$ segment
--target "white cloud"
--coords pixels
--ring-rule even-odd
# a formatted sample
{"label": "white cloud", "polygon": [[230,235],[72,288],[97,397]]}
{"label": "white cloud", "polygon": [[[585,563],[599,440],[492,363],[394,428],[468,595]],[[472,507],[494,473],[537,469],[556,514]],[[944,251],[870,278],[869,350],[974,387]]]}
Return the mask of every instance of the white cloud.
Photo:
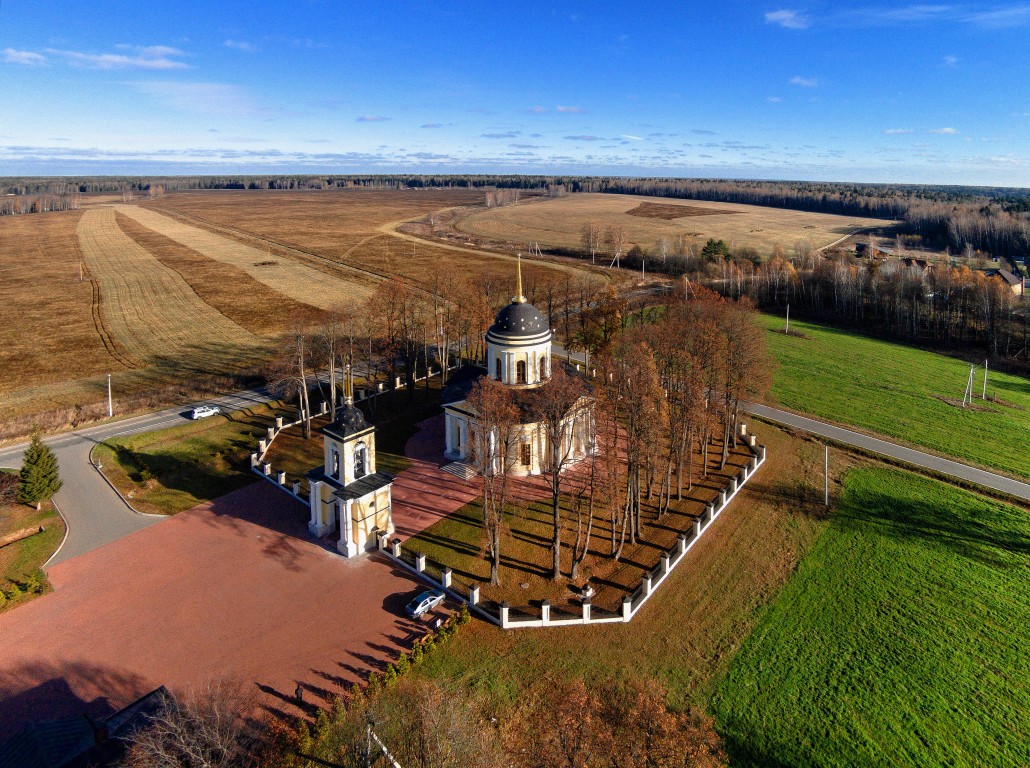
{"label": "white cloud", "polygon": [[578,114],[584,112],[583,108],[579,106],[568,106],[558,105],[555,110],[560,113],[573,113]]}
{"label": "white cloud", "polygon": [[958,133],[956,129],[952,127],[942,127],[944,128],[931,129],[926,132],[932,134],[949,135],[954,135]]}
{"label": "white cloud", "polygon": [[178,59],[186,54],[177,48],[165,46],[140,46],[119,45],[115,47],[130,53],[111,53],[97,54],[49,48],[45,49],[45,53],[62,58],[70,65],[84,68],[105,70],[126,69],[166,70],[189,68],[186,63]]}
{"label": "white cloud", "polygon": [[895,135],[912,134],[914,131],[911,129],[895,128],[890,129],[886,129],[882,132],[886,135]]}
{"label": "white cloud", "polygon": [[36,52],[17,50],[11,48],[7,48],[2,51],[3,61],[6,63],[11,63],[32,66],[38,66],[46,63],[46,58],[42,55]]}
{"label": "white cloud", "polygon": [[950,68],[956,67],[959,61],[959,57],[952,55],[947,55],[943,57],[943,61],[944,65]]}
{"label": "white cloud", "polygon": [[420,128],[427,129],[434,129],[443,127],[443,124],[434,122],[428,122],[430,123],[425,123],[420,126]]}
{"label": "white cloud", "polygon": [[765,100],[771,103],[780,103],[784,100],[781,97],[777,96],[771,96],[769,97]]}
{"label": "white cloud", "polygon": [[790,84],[808,88],[813,88],[818,86],[818,79],[814,77],[810,78],[799,76],[795,76],[789,80]]}
{"label": "white cloud", "polygon": [[252,53],[257,52],[259,49],[254,45],[246,41],[241,41],[232,39],[228,39],[223,42],[223,46],[235,50]]}
{"label": "white cloud", "polygon": [[1023,26],[1030,23],[1030,5],[1024,3],[1007,8],[1000,8],[986,11],[972,12],[965,17],[968,21],[990,29],[1002,29]]}
{"label": "white cloud", "polygon": [[384,116],[376,115],[363,115],[357,118],[356,117],[356,122],[380,122],[389,120],[389,118]]}
{"label": "white cloud", "polygon": [[257,107],[248,90],[236,85],[219,83],[151,82],[142,82],[131,84],[139,91],[155,98],[166,106],[183,111],[214,115],[255,116],[262,114],[262,110]]}
{"label": "white cloud", "polygon": [[536,114],[547,114],[550,110],[542,106],[537,105],[527,110],[531,113]]}
{"label": "white cloud", "polygon": [[790,9],[782,9],[776,11],[764,13],[765,22],[771,24],[776,24],[787,29],[807,29],[810,25],[810,19],[798,11]]}
{"label": "white cloud", "polygon": [[644,141],[643,137],[625,134],[621,134],[622,138],[634,141]]}

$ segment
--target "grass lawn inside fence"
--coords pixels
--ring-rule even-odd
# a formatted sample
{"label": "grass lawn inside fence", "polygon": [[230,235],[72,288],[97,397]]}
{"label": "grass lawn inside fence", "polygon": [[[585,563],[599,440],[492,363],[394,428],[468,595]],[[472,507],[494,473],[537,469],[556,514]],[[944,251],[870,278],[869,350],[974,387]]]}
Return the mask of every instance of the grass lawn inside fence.
{"label": "grass lawn inside fence", "polygon": [[583,613],[577,588],[588,580],[596,591],[592,599],[595,617],[602,611],[621,613],[623,598],[639,588],[643,575],[659,566],[662,553],[676,549],[678,534],[689,533],[706,506],[753,457],[743,445],[732,452],[726,467],[720,471],[716,450],[711,451],[709,476],[701,476],[701,455],[695,455],[694,488],[687,489],[685,475],[683,499],[673,501],[667,514],[657,518],[657,484],[655,497],[644,504],[642,533],[634,545],[628,538],[619,562],[610,558],[612,525],[609,511],[602,497],[596,497],[589,551],[574,582],[566,581],[571,575],[571,549],[577,537],[577,503],[582,511],[584,538],[589,512],[585,465],[581,464],[569,472],[561,502],[563,554],[561,582],[551,581],[552,557],[553,515],[547,478],[510,478],[511,509],[506,515],[501,547],[500,585],[489,585],[490,571],[480,501],[471,502],[403,544],[410,560],[419,551],[427,556],[427,571],[436,578],[443,567],[452,568],[452,583],[464,593],[473,582],[482,585],[481,600],[490,604],[506,600],[512,605],[512,616],[526,615],[540,618],[539,601],[550,598],[553,618],[572,618],[555,612]]}
{"label": "grass lawn inside fence", "polygon": [[[769,447],[766,462],[630,623],[503,631],[484,621],[474,621],[422,665],[415,674],[437,681],[460,696],[463,690],[481,691],[497,704],[500,716],[527,689],[557,677],[582,677],[602,680],[655,677],[669,688],[671,706],[706,705],[714,682],[757,621],[761,611],[779,591],[826,524],[822,511],[822,452],[816,444],[770,427],[761,427],[758,439]],[[854,461],[842,453],[832,456],[831,471],[834,476]]]}
{"label": "grass lawn inside fence", "polygon": [[1030,456],[1025,448],[1030,442],[1030,379],[990,370],[988,378],[988,402],[980,399],[983,381],[982,359],[975,379],[973,408],[960,407],[971,365],[962,360],[807,322],[791,321],[791,336],[783,334],[784,318],[763,314],[769,348],[778,363],[772,393],[776,401],[785,408],[890,437],[901,442],[1023,478],[1030,477]]}
{"label": "grass lawn inside fence", "polygon": [[712,708],[737,765],[1030,765],[1030,659],[1025,652],[1030,645],[1030,520],[1028,512],[904,472],[876,467],[849,473],[844,492],[832,521],[737,656],[715,695]]}
{"label": "grass lawn inside fence", "polygon": [[150,513],[174,514],[243,487],[258,479],[250,470],[250,453],[257,449],[258,440],[265,437],[277,414],[294,419],[296,414],[265,405],[203,419],[160,431],[120,437],[105,441],[94,449],[94,460],[102,464],[104,473],[137,510]]}

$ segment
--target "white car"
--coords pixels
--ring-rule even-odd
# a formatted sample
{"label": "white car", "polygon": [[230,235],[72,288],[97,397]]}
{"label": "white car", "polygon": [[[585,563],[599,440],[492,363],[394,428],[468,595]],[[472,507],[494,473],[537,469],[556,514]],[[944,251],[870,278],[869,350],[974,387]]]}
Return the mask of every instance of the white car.
{"label": "white car", "polygon": [[422,593],[412,600],[405,608],[406,614],[411,618],[418,618],[443,603],[446,597],[445,593],[439,590],[429,590]]}
{"label": "white car", "polygon": [[220,413],[220,410],[217,406],[205,405],[204,406],[200,406],[192,410],[191,414],[191,418],[195,420],[210,416],[216,415]]}

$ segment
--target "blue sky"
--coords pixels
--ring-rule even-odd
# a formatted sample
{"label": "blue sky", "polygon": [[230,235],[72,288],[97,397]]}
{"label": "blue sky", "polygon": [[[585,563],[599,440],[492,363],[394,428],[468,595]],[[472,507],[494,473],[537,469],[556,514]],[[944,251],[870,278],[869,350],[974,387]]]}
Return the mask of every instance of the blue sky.
{"label": "blue sky", "polygon": [[747,3],[743,2],[565,3],[272,1],[91,2],[6,0],[0,7],[0,175],[133,173],[488,172],[702,176],[1030,186],[1030,3],[961,4]]}

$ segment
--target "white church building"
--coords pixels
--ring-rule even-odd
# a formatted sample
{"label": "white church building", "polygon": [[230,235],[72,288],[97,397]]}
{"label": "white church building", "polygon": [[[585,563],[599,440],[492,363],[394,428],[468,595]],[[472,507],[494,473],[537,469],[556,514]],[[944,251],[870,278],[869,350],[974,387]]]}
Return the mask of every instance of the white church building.
{"label": "white church building", "polygon": [[[517,274],[517,294],[508,305],[501,309],[486,335],[487,354],[485,375],[513,389],[518,403],[520,392],[528,392],[545,386],[551,377],[552,365],[563,365],[563,361],[554,362],[552,351],[552,332],[544,315],[526,299],[522,290],[521,267],[519,262]],[[529,417],[518,428],[516,444],[517,456],[509,456],[506,462],[510,474],[518,476],[537,475],[549,470],[546,425]],[[445,416],[445,457],[456,463],[469,463],[472,437],[479,428],[475,411],[466,399],[457,399],[443,404]],[[585,395],[566,415],[569,422],[561,431],[569,442],[562,449],[563,454],[570,454],[570,464],[592,454],[596,449],[593,399]],[[523,408],[523,413],[530,414],[532,409]]]}

